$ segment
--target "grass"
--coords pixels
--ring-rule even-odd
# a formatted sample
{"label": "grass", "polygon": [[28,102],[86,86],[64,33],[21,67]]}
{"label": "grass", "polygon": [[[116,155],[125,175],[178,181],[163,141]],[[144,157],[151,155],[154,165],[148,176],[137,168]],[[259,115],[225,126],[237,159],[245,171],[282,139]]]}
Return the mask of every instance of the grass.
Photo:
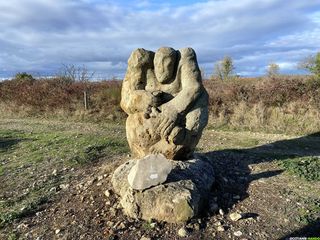
{"label": "grass", "polygon": [[280,165],[284,167],[286,170],[292,174],[299,176],[299,177],[308,181],[320,181],[320,158],[315,156],[310,156],[312,157],[304,157],[290,158],[280,162]]}
{"label": "grass", "polygon": [[8,240],[15,240],[19,239],[19,237],[16,233],[12,233],[8,236]]}
{"label": "grass", "polygon": [[209,126],[210,128],[231,131],[249,131],[273,133],[291,134],[298,135],[308,134],[319,131],[320,127],[320,115],[317,107],[309,106],[306,108],[304,103],[298,101],[294,102],[289,102],[280,107],[276,106],[266,106],[262,103],[249,104],[244,101],[239,102],[228,105],[217,114],[211,114],[211,120]]}
{"label": "grass", "polygon": [[26,201],[24,201],[24,206],[20,208],[13,207],[17,204],[15,202],[5,201],[4,200],[4,204],[0,204],[1,208],[0,209],[9,208],[7,207],[11,208],[10,211],[0,213],[0,228],[5,226],[5,224],[9,223],[16,219],[22,218],[30,215],[34,213],[39,209],[41,205],[48,202],[49,200],[49,195],[47,196],[37,196],[37,198],[33,199],[29,199]]}
{"label": "grass", "polygon": [[[209,128],[208,134],[204,135],[197,149],[203,152],[221,150],[225,152],[231,152],[234,154],[241,154],[250,158],[254,158],[258,161],[267,162],[273,161],[289,173],[308,181],[320,181],[320,154],[320,137],[319,133],[316,133],[305,136],[289,136],[281,134],[255,133],[247,131],[236,131],[216,129]],[[209,148],[205,146],[211,146]]]}
{"label": "grass", "polygon": [[[44,204],[51,200],[55,193],[54,189],[60,185],[71,180],[73,176],[73,172],[65,169],[80,169],[84,166],[102,159],[108,160],[115,156],[128,152],[128,148],[124,132],[124,128],[116,123],[112,124],[104,125],[87,124],[83,123],[79,124],[70,122],[66,123],[52,121],[30,120],[6,120],[0,119],[0,181],[2,182],[0,194],[0,228],[16,219],[24,217],[34,213]],[[53,174],[54,169],[57,173]]]}
{"label": "grass", "polygon": [[100,157],[105,155],[109,152],[114,154],[118,154],[127,151],[127,147],[126,142],[113,137],[96,134],[68,133],[62,132],[13,132],[5,130],[0,130],[0,135],[4,146],[0,149],[2,159],[8,159],[10,163],[9,165],[5,165],[3,171],[7,168],[12,168],[17,167],[22,164],[20,163],[29,164],[52,161],[56,162],[62,162],[67,165],[91,162]]}
{"label": "grass", "polygon": [[299,209],[299,214],[297,217],[297,221],[302,223],[305,224],[311,224],[315,222],[320,220],[320,200],[311,198],[312,199],[308,199],[304,200],[304,204],[308,207]]}

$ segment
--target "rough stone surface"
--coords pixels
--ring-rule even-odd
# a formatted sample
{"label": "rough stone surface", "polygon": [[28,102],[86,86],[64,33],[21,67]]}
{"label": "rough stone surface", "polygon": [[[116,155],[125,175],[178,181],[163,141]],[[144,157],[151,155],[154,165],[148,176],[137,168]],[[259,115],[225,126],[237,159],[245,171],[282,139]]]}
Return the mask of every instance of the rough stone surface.
{"label": "rough stone surface", "polygon": [[149,154],[155,154],[162,153],[167,159],[185,159],[190,158],[201,136],[202,132],[208,121],[208,95],[202,84],[200,68],[199,69],[195,52],[192,48],[185,48],[180,50],[176,50],[166,47],[162,47],[155,52],[139,49],[133,51],[128,61],[128,67],[123,83],[121,101],[121,107],[128,115],[126,126],[127,139],[131,150],[135,157],[141,158]]}
{"label": "rough stone surface", "polygon": [[241,231],[236,231],[235,233],[234,231],[234,236],[239,237],[243,234],[242,233]]}
{"label": "rough stone surface", "polygon": [[135,164],[136,160],[131,160],[118,167],[114,173],[112,179],[114,190],[121,198],[120,202],[123,208],[125,214],[133,218],[137,218],[147,220],[155,219],[170,222],[184,222],[199,214],[205,205],[206,201],[214,180],[214,173],[213,168],[209,160],[204,157],[200,157],[185,161],[173,161],[173,168],[164,184],[158,185],[142,191],[132,189],[127,181],[127,177],[131,169]]}
{"label": "rough stone surface", "polygon": [[235,212],[236,213],[231,213],[229,216],[232,221],[237,221],[241,219],[242,217],[243,216],[239,213]]}
{"label": "rough stone surface", "polygon": [[225,227],[223,226],[217,226],[217,228],[216,228],[218,232],[224,232],[225,231]]}
{"label": "rough stone surface", "polygon": [[148,188],[152,186],[155,186],[162,183],[166,181],[168,175],[172,169],[172,165],[171,161],[167,159],[161,154],[155,154],[157,155],[152,154],[145,157],[136,161],[135,165],[131,169],[128,175],[128,181],[130,186],[134,189],[139,190],[143,190]]}
{"label": "rough stone surface", "polygon": [[183,237],[183,238],[188,236],[188,232],[185,227],[183,227],[178,230],[178,235],[179,237]]}

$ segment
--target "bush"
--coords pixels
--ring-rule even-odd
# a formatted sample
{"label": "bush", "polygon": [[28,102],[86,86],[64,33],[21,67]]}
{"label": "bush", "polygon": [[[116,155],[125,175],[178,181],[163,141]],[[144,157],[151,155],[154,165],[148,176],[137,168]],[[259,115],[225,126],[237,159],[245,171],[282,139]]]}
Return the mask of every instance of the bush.
{"label": "bush", "polygon": [[27,115],[33,116],[41,114],[53,115],[57,112],[63,111],[66,115],[71,114],[75,114],[81,111],[85,111],[84,106],[84,91],[86,91],[89,96],[89,110],[87,114],[96,113],[103,115],[107,115],[114,112],[116,110],[121,111],[119,107],[118,107],[120,103],[121,81],[82,82],[67,82],[60,78],[31,80],[24,78],[23,82],[20,77],[19,79],[7,80],[0,83],[0,102],[9,107],[12,112],[22,112],[22,107],[27,110]]}
{"label": "bush", "polygon": [[319,51],[316,55],[312,55],[308,57],[307,57],[300,62],[298,66],[300,68],[308,71],[313,74],[318,78],[320,78],[320,53]]}
{"label": "bush", "polygon": [[15,80],[20,81],[28,80],[33,81],[35,80],[32,75],[25,72],[21,72],[23,73],[17,73],[14,78]]}

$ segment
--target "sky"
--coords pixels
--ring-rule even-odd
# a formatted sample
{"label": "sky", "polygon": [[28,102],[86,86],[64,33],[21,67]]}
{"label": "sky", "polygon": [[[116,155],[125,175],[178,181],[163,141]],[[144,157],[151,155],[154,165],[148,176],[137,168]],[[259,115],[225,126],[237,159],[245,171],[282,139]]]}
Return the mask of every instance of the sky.
{"label": "sky", "polygon": [[123,77],[126,71],[128,58],[134,49],[141,48],[156,51],[159,47],[168,46],[178,49],[188,47],[195,49],[200,67],[208,77],[213,73],[214,64],[225,56],[230,56],[234,60],[235,72],[241,76],[259,76],[265,74],[268,64],[275,63],[280,66],[280,72],[284,74],[297,74],[302,73],[297,67],[297,63],[306,57],[320,51],[320,0],[305,1],[299,0],[286,1],[282,0],[219,0],[207,1],[181,0],[177,1],[125,0],[111,1],[99,0],[0,0],[0,78],[7,78],[13,76],[18,72],[27,72],[37,76],[51,76],[57,74],[64,65],[84,66],[90,71],[94,72],[97,79],[102,78]]}

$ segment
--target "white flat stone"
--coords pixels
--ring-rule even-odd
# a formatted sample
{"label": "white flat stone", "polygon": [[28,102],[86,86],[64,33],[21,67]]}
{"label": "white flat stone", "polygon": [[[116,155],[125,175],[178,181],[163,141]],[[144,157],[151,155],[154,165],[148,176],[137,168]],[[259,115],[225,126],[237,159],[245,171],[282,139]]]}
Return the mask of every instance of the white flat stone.
{"label": "white flat stone", "polygon": [[133,166],[128,175],[128,180],[129,184],[133,189],[138,190],[143,190],[160,184],[166,181],[168,175],[172,169],[172,165],[171,161],[166,158],[161,154],[151,154],[141,159],[137,160],[135,165]]}

